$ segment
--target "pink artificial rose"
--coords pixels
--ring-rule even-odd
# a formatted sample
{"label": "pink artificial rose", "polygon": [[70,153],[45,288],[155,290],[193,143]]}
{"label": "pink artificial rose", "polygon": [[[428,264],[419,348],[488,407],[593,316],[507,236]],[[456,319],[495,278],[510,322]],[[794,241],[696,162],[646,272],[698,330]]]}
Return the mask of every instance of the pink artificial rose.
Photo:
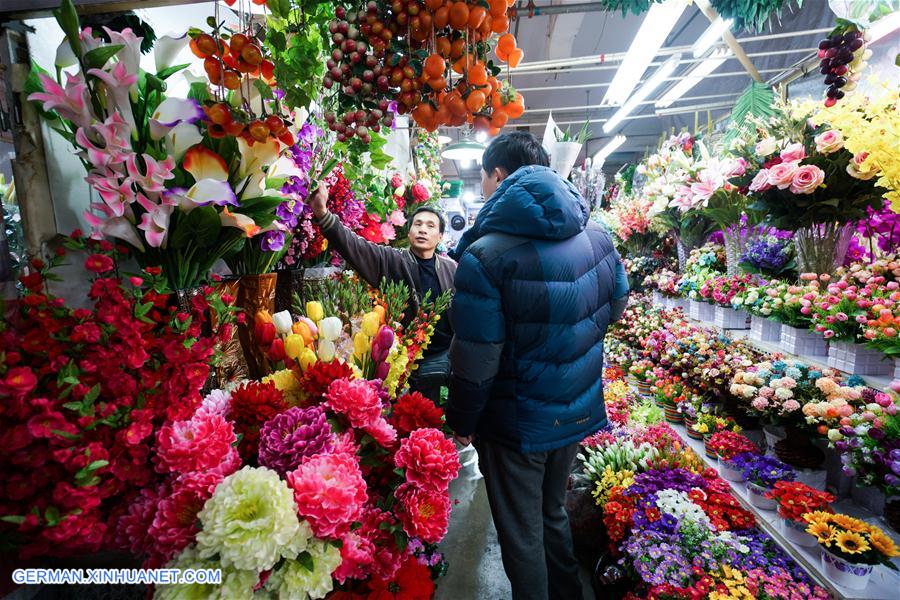
{"label": "pink artificial rose", "polygon": [[839,131],[833,130],[829,130],[817,136],[814,139],[817,151],[823,154],[829,154],[841,149],[844,145],[844,140],[842,135]]}
{"label": "pink artificial rose", "polygon": [[786,189],[792,185],[793,178],[799,167],[796,162],[785,162],[772,166],[768,171],[768,183],[781,189]]}
{"label": "pink artificial rose", "polygon": [[802,160],[807,156],[803,144],[799,143],[793,143],[788,145],[781,151],[780,156],[784,162],[798,162]]}
{"label": "pink artificial rose", "polygon": [[795,194],[811,194],[820,186],[824,183],[824,171],[815,165],[805,165],[796,170],[790,185],[790,191]]}
{"label": "pink artificial rose", "polygon": [[749,185],[749,190],[754,192],[765,191],[771,188],[771,184],[769,182],[769,170],[764,168],[760,170]]}
{"label": "pink artificial rose", "polygon": [[411,191],[414,200],[418,203],[424,202],[429,199],[431,195],[427,188],[421,183],[417,183],[412,186]]}
{"label": "pink artificial rose", "polygon": [[399,173],[395,173],[391,179],[391,186],[394,188],[398,188],[404,186],[403,180]]}

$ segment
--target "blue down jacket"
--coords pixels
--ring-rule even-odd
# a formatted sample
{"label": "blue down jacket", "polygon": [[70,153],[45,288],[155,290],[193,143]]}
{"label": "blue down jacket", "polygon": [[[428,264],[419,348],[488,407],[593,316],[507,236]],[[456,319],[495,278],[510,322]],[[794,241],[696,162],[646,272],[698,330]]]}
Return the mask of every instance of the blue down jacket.
{"label": "blue down jacket", "polygon": [[447,416],[448,425],[459,435],[479,435],[522,452],[548,451],[573,443],[607,425],[602,386],[603,340],[611,318],[613,301],[624,298],[628,291],[624,270],[608,234],[600,228],[588,227],[588,206],[574,187],[549,168],[538,166],[523,167],[504,180],[480,212],[472,229],[466,232],[455,252],[459,265],[455,278],[456,292],[450,312],[455,335],[450,352],[452,371]]}

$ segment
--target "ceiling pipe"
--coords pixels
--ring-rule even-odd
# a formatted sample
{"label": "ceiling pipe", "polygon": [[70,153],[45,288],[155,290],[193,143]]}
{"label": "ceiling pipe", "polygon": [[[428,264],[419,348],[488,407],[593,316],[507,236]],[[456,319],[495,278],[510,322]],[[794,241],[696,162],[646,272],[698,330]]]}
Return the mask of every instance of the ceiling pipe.
{"label": "ceiling pipe", "polygon": [[[589,84],[575,84],[546,86],[524,87],[517,87],[518,92],[529,92],[552,91],[567,89],[588,89],[609,87],[610,83],[605,81],[605,83]],[[732,72],[712,73],[703,79],[726,77],[735,77],[737,76],[746,77],[746,71],[730,71]],[[782,73],[785,69],[776,68],[758,71],[762,74]],[[671,77],[664,80],[668,82],[675,81],[679,81],[682,77]]]}
{"label": "ceiling pipe", "polygon": [[[728,47],[745,68],[754,81],[761,83],[763,79],[750,59],[750,57],[744,50],[731,31],[727,29],[722,33],[722,38]],[[709,0],[695,0],[696,5],[712,24],[721,18],[719,14],[715,8],[711,6]]]}
{"label": "ceiling pipe", "polygon": [[[524,114],[552,113],[574,112],[590,110],[609,109],[608,105],[599,105],[576,106],[549,108],[541,108],[526,110]],[[730,93],[726,93],[684,97],[677,99],[676,102],[699,100],[705,100],[734,97],[739,96],[741,92],[734,92]],[[655,104],[657,99],[651,99],[637,103],[641,105]],[[746,75],[746,73],[741,74]]]}
{"label": "ceiling pipe", "polygon": [[533,1],[524,6],[516,7],[513,18],[520,20],[523,16],[527,18],[531,18],[539,16],[544,16],[564,14],[571,14],[593,12],[601,12],[606,10],[602,2],[587,2],[575,4],[561,5],[549,5],[537,6]]}

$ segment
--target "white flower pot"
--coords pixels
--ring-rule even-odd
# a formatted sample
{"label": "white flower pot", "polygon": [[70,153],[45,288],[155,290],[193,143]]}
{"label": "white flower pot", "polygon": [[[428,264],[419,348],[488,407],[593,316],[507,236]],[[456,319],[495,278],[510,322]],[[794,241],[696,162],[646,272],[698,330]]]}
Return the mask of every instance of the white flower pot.
{"label": "white flower pot", "polygon": [[567,179],[581,151],[582,145],[575,142],[556,142],[552,147],[550,159],[550,168],[554,169],[563,179]]}
{"label": "white flower pot", "polygon": [[753,505],[763,510],[775,510],[777,507],[777,503],[774,499],[766,498],[765,495],[769,489],[748,481],[746,485],[748,493],[749,502]]}
{"label": "white flower pot", "polygon": [[850,374],[880,376],[886,376],[892,374],[894,369],[893,363],[886,360],[884,354],[861,345],[845,342],[835,341],[830,343],[828,354],[828,366]]}
{"label": "white flower pot", "polygon": [[754,315],[751,317],[750,336],[751,339],[762,342],[780,342],[781,336],[782,324],[760,316]]}
{"label": "white flower pot", "polygon": [[688,301],[688,310],[687,312],[689,317],[695,320],[700,320],[700,315],[701,307],[702,303],[696,300],[690,299]]}
{"label": "white flower pot", "polygon": [[836,584],[843,587],[854,590],[864,590],[868,585],[870,576],[873,569],[873,565],[854,564],[849,562],[844,559],[834,555],[823,549],[821,557],[823,570],[827,579]]}
{"label": "white flower pot", "polygon": [[745,482],[743,471],[733,466],[728,462],[720,458],[718,463],[719,473],[723,479],[734,482]]}
{"label": "white flower pot", "polygon": [[799,356],[818,357],[823,357],[828,355],[827,344],[825,339],[820,335],[805,329],[801,329],[784,325],[781,330],[781,338],[780,342],[782,347],[785,352]]}
{"label": "white flower pot", "polygon": [[730,307],[715,306],[715,312],[714,325],[722,329],[746,330],[749,326],[747,320],[748,316],[746,312],[736,310]]}
{"label": "white flower pot", "polygon": [[814,547],[818,545],[817,539],[813,536],[805,531],[807,524],[804,522],[798,522],[781,517],[782,533],[787,540],[799,546],[806,547]]}
{"label": "white flower pot", "polygon": [[706,323],[710,323],[714,322],[715,318],[716,310],[716,306],[705,302],[700,302],[699,313],[697,320]]}
{"label": "white flower pot", "polygon": [[803,469],[794,467],[796,478],[795,480],[821,491],[825,491],[827,480],[827,470],[823,469]]}
{"label": "white flower pot", "polygon": [[658,291],[652,291],[652,298],[653,304],[659,307],[665,307],[665,301],[663,295]]}

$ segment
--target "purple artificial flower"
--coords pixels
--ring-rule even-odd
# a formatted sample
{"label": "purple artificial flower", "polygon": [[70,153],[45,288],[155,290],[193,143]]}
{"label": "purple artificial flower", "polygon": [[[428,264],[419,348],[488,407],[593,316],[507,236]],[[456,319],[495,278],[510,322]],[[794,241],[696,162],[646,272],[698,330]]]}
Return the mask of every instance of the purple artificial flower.
{"label": "purple artificial flower", "polygon": [[259,464],[274,470],[283,477],[298,467],[305,458],[316,454],[330,452],[333,446],[334,436],[323,409],[319,406],[305,408],[293,407],[269,420],[261,428],[259,446]]}
{"label": "purple artificial flower", "polygon": [[284,248],[285,242],[285,233],[279,230],[267,231],[263,236],[260,243],[263,251],[274,252],[279,252]]}
{"label": "purple artificial flower", "polygon": [[779,481],[793,481],[796,476],[792,468],[776,458],[752,453],[739,453],[728,462],[742,471],[747,481],[766,488],[772,488]]}
{"label": "purple artificial flower", "polygon": [[[304,203],[296,199],[289,199],[280,204],[276,209],[276,215],[282,224],[292,229],[297,226],[299,218],[303,211]],[[289,185],[286,183],[282,190],[284,193],[284,188]]]}

